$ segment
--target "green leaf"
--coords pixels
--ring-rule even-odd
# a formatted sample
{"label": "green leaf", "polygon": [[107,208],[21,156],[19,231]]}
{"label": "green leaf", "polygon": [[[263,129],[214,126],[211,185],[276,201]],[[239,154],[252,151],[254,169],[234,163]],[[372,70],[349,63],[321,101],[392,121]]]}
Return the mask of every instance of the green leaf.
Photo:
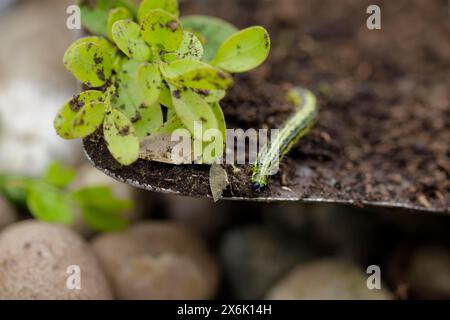
{"label": "green leaf", "polygon": [[[193,135],[197,139],[201,141],[203,140],[203,133],[209,129],[217,129],[219,125],[217,121],[214,113],[210,106],[197,94],[193,91],[189,89],[181,89],[181,90],[171,86],[171,91],[175,110],[178,116],[184,125]],[[196,123],[198,125],[202,125],[203,131],[195,130]]]}
{"label": "green leaf", "polygon": [[152,105],[157,102],[159,97],[161,88],[160,80],[160,74],[159,70],[154,68],[154,65],[139,62],[132,60],[128,60],[123,63],[122,68],[119,72],[116,80],[117,92],[112,97],[111,101],[113,108],[117,109],[131,120],[132,122],[136,122],[140,118],[139,109],[142,107],[147,107]]}
{"label": "green leaf", "polygon": [[127,60],[123,62],[123,63],[116,80],[116,94],[112,96],[111,101],[113,107],[119,110],[131,120],[135,117],[138,107],[143,103],[140,96],[140,92],[137,86],[136,76],[138,68],[142,65],[142,63],[134,60]]}
{"label": "green leaf", "polygon": [[151,51],[149,46],[145,42],[142,36],[140,26],[131,20],[121,20],[114,23],[112,30],[112,36],[115,42],[120,49],[129,57],[135,60],[140,61],[148,61],[151,56]]}
{"label": "green leaf", "polygon": [[158,65],[145,63],[138,68],[136,76],[137,86],[139,90],[141,99],[146,106],[150,106],[157,102],[161,92],[162,80]]}
{"label": "green leaf", "polygon": [[138,19],[139,21],[143,21],[144,19],[152,10],[157,9],[161,9],[177,17],[179,16],[178,0],[143,0],[139,8],[138,13]]}
{"label": "green leaf", "polygon": [[166,119],[167,117],[167,119],[171,119],[172,117],[177,116],[176,112],[174,108],[170,108],[172,109],[167,109]]}
{"label": "green leaf", "polygon": [[61,108],[54,120],[54,127],[56,131],[59,136],[65,139],[77,139],[73,133],[73,120],[76,115],[78,111],[74,108],[73,97]]}
{"label": "green leaf", "polygon": [[137,13],[137,6],[134,0],[98,0],[94,1],[90,0],[81,0],[79,4],[81,12],[81,20],[84,27],[89,31],[94,34],[108,36],[108,19],[111,8],[112,9],[120,7],[124,7],[133,13]]}
{"label": "green leaf", "polygon": [[122,20],[129,20],[127,19],[133,20],[133,14],[127,8],[123,7],[120,7],[110,10],[108,17],[107,24],[108,34],[108,38],[113,41],[113,34],[112,29],[115,22]]}
{"label": "green leaf", "polygon": [[63,188],[69,185],[74,179],[76,175],[75,170],[64,166],[62,163],[55,161],[50,164],[45,173],[44,177],[44,181],[58,188]]}
{"label": "green leaf", "polygon": [[[89,31],[94,34],[103,35],[107,35],[107,21],[108,13],[110,8],[107,6],[101,6],[93,7],[89,5],[89,1],[84,1],[85,3],[80,3],[81,17],[81,21],[83,26]],[[106,4],[107,0],[99,1],[101,3],[105,2]]]}
{"label": "green leaf", "polygon": [[89,207],[101,210],[106,210],[112,212],[122,212],[128,210],[132,208],[132,203],[131,201],[118,198],[114,195],[113,190],[108,186],[101,186],[92,186],[84,187],[80,189],[73,192],[72,196],[77,203],[83,206],[89,206]]}
{"label": "green leaf", "polygon": [[224,90],[197,90],[196,92],[208,103],[213,103],[218,102],[224,98],[226,94],[226,91]]}
{"label": "green leaf", "polygon": [[160,95],[159,99],[159,103],[169,109],[173,109],[172,96],[170,90],[170,88],[164,83],[162,83]]}
{"label": "green leaf", "polygon": [[111,43],[106,39],[102,37],[94,36],[90,36],[88,37],[84,37],[77,40],[70,45],[66,51],[68,51],[81,44],[91,43],[95,43],[97,45],[101,47],[112,56],[116,56],[116,50],[112,43]]}
{"label": "green leaf", "polygon": [[180,23],[176,17],[160,9],[154,9],[156,10],[151,10],[142,22],[143,35],[145,42],[161,51],[165,51],[169,52],[177,50],[180,46],[183,39],[183,31]]}
{"label": "green leaf", "polygon": [[100,91],[92,90],[88,90],[70,99],[61,109],[58,113],[54,121],[54,127],[56,131],[59,136],[65,139],[77,139],[73,131],[73,122],[80,109],[86,104],[96,101],[99,101],[103,99],[103,93]]}
{"label": "green leaf", "polygon": [[187,60],[177,60],[167,66],[164,70],[166,79],[172,83],[183,86],[195,89],[208,90],[221,90],[228,89],[233,83],[232,79],[230,75],[201,61]]}
{"label": "green leaf", "polygon": [[225,41],[219,49],[212,63],[214,65],[226,71],[236,73],[245,72],[255,68],[262,64],[268,56],[270,49],[270,38],[268,32],[262,27],[255,27],[247,28],[233,35]]}
{"label": "green leaf", "polygon": [[70,224],[73,221],[75,213],[70,200],[65,193],[61,191],[57,188],[48,184],[40,182],[36,182],[31,184],[27,193],[27,204],[30,211],[34,217],[42,221],[52,223]]}
{"label": "green leaf", "polygon": [[63,61],[66,68],[80,81],[91,87],[99,87],[105,84],[107,80],[111,77],[114,60],[114,58],[99,41],[93,41],[87,42],[83,42],[69,47],[64,56]]}
{"label": "green leaf", "polygon": [[121,231],[126,229],[129,223],[127,219],[122,215],[118,213],[109,212],[104,210],[95,210],[89,207],[82,207],[81,212],[84,222],[91,228],[99,232],[108,232]]}
{"label": "green leaf", "polygon": [[164,135],[169,135],[171,134],[176,130],[181,128],[185,128],[181,120],[176,113],[173,115],[169,116],[167,121],[155,132],[155,134]]}
{"label": "green leaf", "polygon": [[122,230],[127,227],[128,221],[121,213],[131,208],[132,204],[131,201],[119,199],[114,196],[110,187],[104,186],[96,186],[83,188],[72,193],[72,197],[76,203],[80,206],[82,215],[86,224],[95,230],[103,232]]}
{"label": "green leaf", "polygon": [[204,54],[203,58],[205,61],[209,61],[213,59],[222,43],[228,38],[239,30],[231,24],[221,19],[207,16],[197,15],[183,17],[181,20],[183,28],[196,34],[200,34],[203,39]]}
{"label": "green leaf", "polygon": [[117,110],[112,110],[105,118],[103,127],[105,140],[106,140],[109,150],[116,160],[123,165],[130,165],[138,159],[139,153],[139,140],[131,122],[126,116]]}
{"label": "green leaf", "polygon": [[165,62],[171,62],[178,59],[191,60],[201,60],[203,56],[204,52],[203,46],[198,38],[194,34],[190,32],[184,31],[183,36],[183,40],[180,46],[174,53],[170,53],[165,56]]}
{"label": "green leaf", "polygon": [[91,134],[97,130],[103,122],[105,116],[106,108],[105,103],[96,101],[85,104],[84,106],[73,119],[73,133],[75,137],[79,138],[83,138]]}
{"label": "green leaf", "polygon": [[137,121],[133,124],[137,135],[140,140],[152,134],[158,130],[163,124],[163,115],[161,107],[159,103],[155,103],[149,106],[141,106],[138,111],[139,116]]}
{"label": "green leaf", "polygon": [[226,132],[227,126],[226,128],[226,123],[223,111],[219,103],[217,102],[211,104],[211,107],[218,123],[218,128],[222,134],[224,143],[225,145],[227,136]]}

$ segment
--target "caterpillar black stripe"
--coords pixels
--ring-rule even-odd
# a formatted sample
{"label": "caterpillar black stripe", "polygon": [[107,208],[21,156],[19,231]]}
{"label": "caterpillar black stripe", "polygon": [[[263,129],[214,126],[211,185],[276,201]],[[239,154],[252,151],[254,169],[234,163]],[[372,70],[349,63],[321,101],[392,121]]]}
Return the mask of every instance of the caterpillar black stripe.
{"label": "caterpillar black stripe", "polygon": [[254,191],[261,191],[268,185],[270,176],[274,175],[278,170],[279,164],[284,157],[299,140],[309,132],[314,125],[318,115],[317,101],[315,95],[310,91],[303,88],[295,88],[290,94],[291,100],[298,106],[298,111],[285,123],[276,137],[271,137],[272,141],[268,142],[259,152],[256,163],[253,167],[253,173],[251,181],[252,185]]}

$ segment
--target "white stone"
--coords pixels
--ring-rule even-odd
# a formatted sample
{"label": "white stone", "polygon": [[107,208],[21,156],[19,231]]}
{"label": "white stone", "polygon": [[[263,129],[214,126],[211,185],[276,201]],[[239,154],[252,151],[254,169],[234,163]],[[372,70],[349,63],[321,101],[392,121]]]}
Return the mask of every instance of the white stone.
{"label": "white stone", "polygon": [[70,142],[58,137],[53,126],[53,121],[60,107],[67,101],[68,97],[50,88],[43,87],[31,82],[20,80],[14,80],[0,87],[0,172],[23,174],[39,176],[53,160],[58,159],[68,164],[74,164],[81,159],[81,153],[80,142]]}

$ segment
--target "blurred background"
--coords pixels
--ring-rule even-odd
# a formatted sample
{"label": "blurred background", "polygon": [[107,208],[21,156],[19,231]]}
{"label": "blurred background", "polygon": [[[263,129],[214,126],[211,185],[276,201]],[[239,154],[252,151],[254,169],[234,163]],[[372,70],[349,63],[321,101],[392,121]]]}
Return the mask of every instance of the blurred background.
{"label": "blurred background", "polygon": [[[132,228],[117,234],[96,234],[80,221],[70,227],[76,235],[64,228],[54,234],[34,224],[21,225],[17,221],[31,218],[24,208],[16,208],[0,195],[0,228],[5,228],[0,238],[0,261],[18,261],[14,268],[25,275],[13,277],[9,270],[0,263],[0,279],[10,284],[0,284],[0,298],[44,298],[197,299],[220,298],[255,299],[407,299],[450,298],[450,216],[427,213],[368,209],[342,206],[289,203],[270,204],[264,203],[218,202],[162,195],[137,190],[114,181],[92,168],[85,160],[80,142],[65,141],[56,136],[52,124],[54,116],[63,103],[79,90],[78,84],[62,65],[62,57],[69,44],[79,36],[78,31],[66,29],[66,8],[72,1],[56,0],[0,0],[0,174],[40,176],[52,161],[58,160],[77,169],[77,185],[105,184],[111,186],[117,196],[134,200],[134,208],[126,215],[132,222]],[[70,292],[50,279],[66,279],[65,264],[86,264],[87,275],[83,283],[90,283],[82,294]],[[287,29],[304,1],[277,0],[284,13]],[[54,269],[42,261],[46,275],[31,270],[31,262],[49,258],[62,263]],[[374,272],[366,273],[369,266],[379,267],[381,289],[370,290],[366,283],[378,284],[377,278],[368,279]],[[24,238],[39,246],[31,254],[25,242],[12,243],[16,239]],[[242,8],[252,9],[253,0],[242,1]],[[68,247],[79,255],[66,256]],[[351,13],[353,7],[350,1],[343,1]],[[445,9],[447,1],[434,1]],[[323,7],[324,15],[335,9]],[[316,50],[311,40],[308,50]],[[84,257],[87,251],[92,251],[92,256]],[[365,12],[361,12],[361,20],[365,19]],[[55,236],[50,241],[45,234]],[[63,239],[72,239],[68,245]],[[335,32],[340,32],[338,23]]]}

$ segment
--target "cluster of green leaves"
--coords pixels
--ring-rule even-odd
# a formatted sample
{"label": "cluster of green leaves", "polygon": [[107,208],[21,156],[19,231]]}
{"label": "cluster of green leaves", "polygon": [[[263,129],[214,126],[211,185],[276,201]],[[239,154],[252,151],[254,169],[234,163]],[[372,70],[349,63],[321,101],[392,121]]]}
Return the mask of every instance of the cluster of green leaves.
{"label": "cluster of green leaves", "polygon": [[54,162],[50,165],[42,178],[33,178],[21,176],[0,175],[0,192],[19,207],[27,208],[35,218],[49,223],[72,224],[77,214],[81,214],[86,224],[94,230],[104,232],[121,230],[127,227],[128,220],[121,214],[132,207],[132,201],[116,198],[109,186],[93,186],[83,187],[77,190],[71,190],[70,185],[76,177],[76,173],[73,169],[67,168],[58,162]]}
{"label": "cluster of green leaves", "polygon": [[80,39],[70,46],[64,55],[64,64],[73,75],[90,89],[70,99],[57,115],[54,125],[59,135],[67,139],[84,138],[102,127],[106,143],[110,152],[120,164],[130,165],[139,158],[140,141],[151,135],[171,132],[182,127],[194,134],[194,123],[201,123],[204,131],[210,129],[219,129],[225,141],[226,125],[220,102],[234,82],[230,73],[246,72],[261,65],[267,57],[270,50],[270,37],[263,27],[252,27],[239,31],[233,26],[219,19],[201,16],[192,16],[179,20],[178,0],[143,0],[138,7],[134,1],[116,0],[97,0],[94,5],[89,1],[81,1],[82,19],[85,27],[97,35]]}

